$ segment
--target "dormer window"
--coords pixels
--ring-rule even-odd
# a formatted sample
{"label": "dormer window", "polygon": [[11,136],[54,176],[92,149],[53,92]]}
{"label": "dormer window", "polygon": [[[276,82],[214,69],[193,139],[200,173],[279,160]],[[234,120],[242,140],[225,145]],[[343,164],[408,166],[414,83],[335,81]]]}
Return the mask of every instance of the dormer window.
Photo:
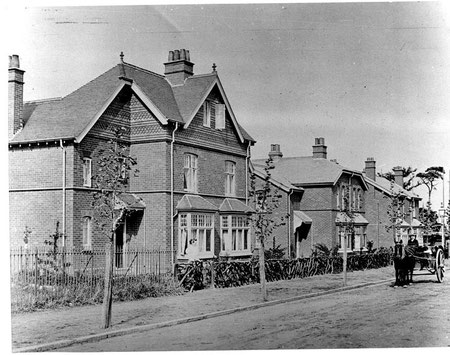
{"label": "dormer window", "polygon": [[211,102],[209,101],[205,101],[203,105],[203,126],[207,127],[211,127]]}

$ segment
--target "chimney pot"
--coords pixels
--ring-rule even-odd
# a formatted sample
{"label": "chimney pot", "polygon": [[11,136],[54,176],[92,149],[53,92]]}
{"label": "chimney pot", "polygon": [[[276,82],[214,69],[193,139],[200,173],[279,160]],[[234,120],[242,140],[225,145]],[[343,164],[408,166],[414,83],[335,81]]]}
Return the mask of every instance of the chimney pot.
{"label": "chimney pot", "polygon": [[315,138],[315,144],[313,147],[313,158],[321,158],[326,159],[327,157],[327,146],[325,146],[325,141],[323,137],[319,137],[321,138]]}
{"label": "chimney pot", "polygon": [[272,158],[274,162],[277,161],[283,157],[283,155],[280,148],[280,144],[271,144],[271,149],[268,156]]}
{"label": "chimney pot", "polygon": [[9,68],[20,68],[20,64],[19,57],[18,55],[11,55],[13,56],[9,56]]}
{"label": "chimney pot", "polygon": [[190,62],[190,57],[189,50],[182,49],[180,50],[169,51],[168,62],[164,64],[165,66],[165,73],[166,77],[172,85],[177,85],[184,84],[185,79],[193,75],[193,68],[194,64]]}

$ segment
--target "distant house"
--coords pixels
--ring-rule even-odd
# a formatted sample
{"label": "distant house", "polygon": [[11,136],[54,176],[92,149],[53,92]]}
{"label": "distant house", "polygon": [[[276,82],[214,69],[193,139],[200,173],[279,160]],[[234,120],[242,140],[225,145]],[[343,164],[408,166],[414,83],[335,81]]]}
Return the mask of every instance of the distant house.
{"label": "distant house", "polygon": [[92,178],[98,168],[99,151],[113,135],[115,128],[124,127],[123,143],[129,148],[130,155],[137,159],[139,176],[127,176],[127,193],[120,197],[131,213],[116,231],[116,245],[119,251],[135,246],[169,251],[178,260],[204,259],[223,254],[242,257],[250,255],[252,247],[249,229],[247,199],[250,150],[255,141],[238,123],[214,65],[211,73],[195,75],[189,51],[183,49],[169,52],[164,75],[124,62],[122,54],[120,63],[65,97],[24,103],[23,98],[24,71],[20,68],[18,55],[10,57],[9,76],[9,154],[10,238],[12,247],[24,246],[24,231],[26,226],[33,231],[28,245],[38,246],[54,232],[57,221],[64,236],[63,243],[68,247],[82,248],[88,250],[104,246],[105,239],[96,233],[92,200],[93,187]]}
{"label": "distant house", "polygon": [[[361,172],[346,168],[335,162],[327,159],[327,149],[324,138],[316,138],[312,156],[298,157],[284,157],[278,144],[271,145],[269,155],[273,157],[275,167],[272,173],[273,180],[286,181],[293,186],[305,190],[299,202],[293,204],[292,219],[293,224],[287,239],[292,241],[292,250],[295,257],[309,256],[317,243],[325,244],[329,249],[337,246],[342,251],[344,238],[341,224],[345,218],[342,212],[345,191],[349,191],[350,204],[355,212],[355,233],[348,241],[347,250],[358,252],[366,249],[367,241],[367,233],[366,228],[369,223],[365,217],[365,195],[368,187]],[[255,169],[262,169],[264,165],[264,159],[252,160]]]}
{"label": "distant house", "polygon": [[[273,232],[272,238],[266,239],[265,249],[277,248],[281,248],[285,256],[295,258],[296,253],[295,244],[295,237],[296,229],[299,230],[309,229],[312,221],[307,215],[300,211],[300,202],[304,192],[303,188],[295,186],[285,179],[278,175],[278,179],[271,177],[269,181],[271,185],[272,193],[276,192],[280,196],[279,201],[280,208],[276,210],[273,217],[278,219],[284,217],[284,223],[276,228]],[[255,178],[255,188],[256,192],[262,188],[266,175],[264,171],[264,167],[260,165],[256,166],[250,164],[251,171]],[[279,145],[272,145],[272,152],[279,152]],[[259,249],[259,241],[256,239],[255,247]]]}
{"label": "distant house", "polygon": [[[413,234],[417,237],[419,244],[423,245],[423,238],[421,224],[419,220],[419,203],[421,198],[412,191],[408,191],[403,188],[403,174],[401,166],[394,168],[395,181],[390,181],[383,177],[377,176],[376,167],[376,161],[372,158],[366,158],[364,173],[364,178],[367,184],[368,188],[366,195],[366,217],[369,222],[367,229],[368,238],[374,242],[374,248],[385,247],[391,247],[394,243],[394,238],[398,240],[402,239],[404,244],[408,242],[408,235]],[[387,212],[389,204],[391,204],[393,194],[400,194],[403,201],[403,205],[401,213],[405,215],[404,219],[400,222],[401,228],[396,230],[387,230],[386,227],[391,225]]]}

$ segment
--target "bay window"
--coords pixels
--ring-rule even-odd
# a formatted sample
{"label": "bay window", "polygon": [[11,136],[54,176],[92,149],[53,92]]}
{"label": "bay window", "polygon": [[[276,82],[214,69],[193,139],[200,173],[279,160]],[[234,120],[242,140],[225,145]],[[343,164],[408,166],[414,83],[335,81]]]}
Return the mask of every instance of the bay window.
{"label": "bay window", "polygon": [[246,254],[250,253],[251,244],[250,241],[250,233],[249,218],[245,215],[225,215],[221,217],[221,252],[225,254]]}
{"label": "bay window", "polygon": [[214,254],[214,219],[213,214],[197,213],[181,213],[179,216],[179,252],[180,256],[187,256],[194,259],[204,257],[212,257]]}

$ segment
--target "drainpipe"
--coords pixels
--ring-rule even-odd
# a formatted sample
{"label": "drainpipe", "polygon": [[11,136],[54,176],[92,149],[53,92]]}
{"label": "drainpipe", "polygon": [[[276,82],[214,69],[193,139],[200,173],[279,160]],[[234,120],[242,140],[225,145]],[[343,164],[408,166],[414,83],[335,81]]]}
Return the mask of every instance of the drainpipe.
{"label": "drainpipe", "polygon": [[172,131],[171,150],[171,205],[171,260],[172,268],[174,265],[174,152],[175,132],[177,131],[178,127],[178,121],[177,123],[176,121],[174,130]]}
{"label": "drainpipe", "polygon": [[66,229],[66,149],[64,148],[62,138],[60,141],[60,146],[62,150],[62,235],[63,233],[62,242],[62,246],[65,247]]}
{"label": "drainpipe", "polygon": [[249,142],[247,147],[246,162],[245,167],[246,175],[246,191],[245,193],[246,205],[248,205],[248,193],[249,195],[248,188],[248,177],[249,179],[248,172],[249,168],[250,150],[250,142]]}

